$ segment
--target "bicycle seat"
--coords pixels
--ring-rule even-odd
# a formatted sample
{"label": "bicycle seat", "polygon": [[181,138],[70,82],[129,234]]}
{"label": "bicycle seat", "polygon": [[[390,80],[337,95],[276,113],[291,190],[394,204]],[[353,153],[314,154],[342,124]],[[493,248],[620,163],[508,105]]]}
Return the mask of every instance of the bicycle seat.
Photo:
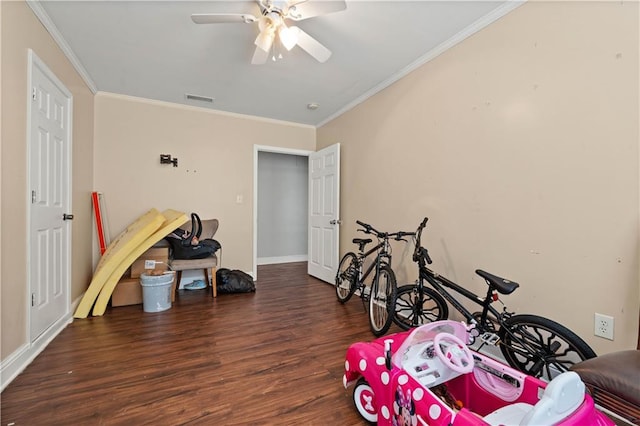
{"label": "bicycle seat", "polygon": [[358,244],[359,248],[359,251],[363,251],[365,246],[373,240],[368,238],[366,239],[355,238],[351,241],[355,244]]}
{"label": "bicycle seat", "polygon": [[495,287],[498,292],[506,295],[511,293],[516,290],[519,286],[519,284],[515,282],[506,279],[489,273],[479,269],[475,272],[487,281],[489,285]]}

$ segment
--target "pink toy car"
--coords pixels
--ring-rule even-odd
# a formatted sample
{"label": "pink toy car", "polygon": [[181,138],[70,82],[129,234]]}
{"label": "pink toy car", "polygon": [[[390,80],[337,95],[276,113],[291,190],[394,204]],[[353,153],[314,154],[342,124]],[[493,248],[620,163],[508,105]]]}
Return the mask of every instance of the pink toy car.
{"label": "pink toy car", "polygon": [[353,396],[356,408],[365,420],[383,425],[404,426],[427,425],[562,425],[615,425],[611,420],[595,408],[591,397],[585,393],[585,386],[575,372],[563,372],[548,383],[527,375],[504,364],[468,348],[469,330],[464,323],[446,320],[426,324],[412,330],[380,338],[369,343],[359,342],[350,346],[347,351],[343,381],[345,388],[355,383]]}

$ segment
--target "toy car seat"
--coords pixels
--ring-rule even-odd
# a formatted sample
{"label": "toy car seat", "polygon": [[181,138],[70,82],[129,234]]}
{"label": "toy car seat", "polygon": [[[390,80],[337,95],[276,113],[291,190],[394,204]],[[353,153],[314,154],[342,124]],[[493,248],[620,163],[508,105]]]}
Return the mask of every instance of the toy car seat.
{"label": "toy car seat", "polygon": [[523,403],[512,404],[501,408],[484,417],[484,421],[494,426],[503,425],[553,425],[567,417],[580,407],[585,397],[585,386],[576,372],[565,372],[554,378],[546,387],[541,399],[534,405]]}

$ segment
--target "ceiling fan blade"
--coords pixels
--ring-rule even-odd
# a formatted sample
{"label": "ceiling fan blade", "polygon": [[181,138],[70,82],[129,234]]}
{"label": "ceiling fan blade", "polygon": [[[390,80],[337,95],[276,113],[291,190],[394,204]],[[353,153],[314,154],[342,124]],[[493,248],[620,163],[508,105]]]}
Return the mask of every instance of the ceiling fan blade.
{"label": "ceiling fan blade", "polygon": [[256,17],[250,14],[241,14],[219,13],[208,13],[204,14],[192,14],[191,18],[195,24],[206,24],[229,23],[252,23],[257,21]]}
{"label": "ceiling fan blade", "polygon": [[346,9],[346,3],[344,0],[336,1],[333,0],[329,1],[310,1],[305,0],[297,2],[295,1],[290,2],[287,17],[295,21],[299,21],[313,17],[327,14],[341,11]]}
{"label": "ceiling fan blade", "polygon": [[289,28],[295,28],[298,33],[298,38],[297,45],[317,60],[322,63],[326,62],[329,58],[331,56],[332,52],[319,42],[308,34],[299,28],[294,26]]}
{"label": "ceiling fan blade", "polygon": [[262,50],[259,46],[256,46],[253,57],[252,56],[251,64],[258,65],[266,63],[267,60],[270,52]]}

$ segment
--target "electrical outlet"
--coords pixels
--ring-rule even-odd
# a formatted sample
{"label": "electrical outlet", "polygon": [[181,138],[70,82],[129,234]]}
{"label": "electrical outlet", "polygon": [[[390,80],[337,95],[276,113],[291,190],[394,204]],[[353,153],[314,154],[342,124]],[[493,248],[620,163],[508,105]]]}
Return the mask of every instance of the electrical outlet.
{"label": "electrical outlet", "polygon": [[594,335],[605,338],[610,340],[614,340],[614,318],[611,316],[595,313],[595,322]]}

